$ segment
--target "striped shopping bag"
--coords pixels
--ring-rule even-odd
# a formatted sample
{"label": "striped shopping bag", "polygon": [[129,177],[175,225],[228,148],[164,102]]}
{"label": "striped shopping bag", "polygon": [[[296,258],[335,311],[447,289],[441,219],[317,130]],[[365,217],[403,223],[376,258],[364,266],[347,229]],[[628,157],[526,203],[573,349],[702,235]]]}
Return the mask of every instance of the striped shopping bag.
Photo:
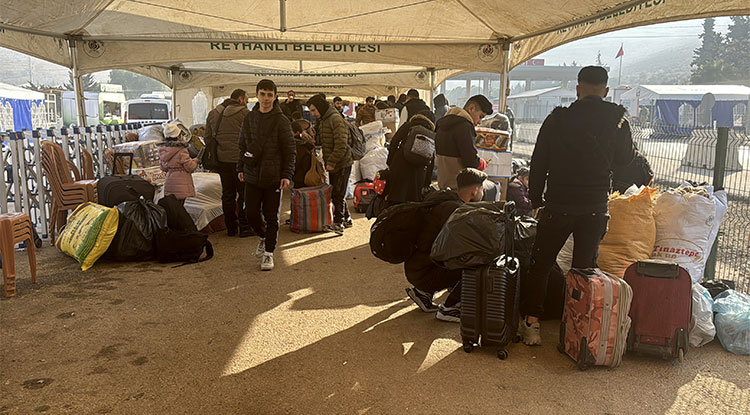
{"label": "striped shopping bag", "polygon": [[323,232],[333,221],[333,209],[331,201],[332,186],[325,184],[320,186],[292,189],[291,194],[291,217],[290,224],[292,232],[301,233]]}

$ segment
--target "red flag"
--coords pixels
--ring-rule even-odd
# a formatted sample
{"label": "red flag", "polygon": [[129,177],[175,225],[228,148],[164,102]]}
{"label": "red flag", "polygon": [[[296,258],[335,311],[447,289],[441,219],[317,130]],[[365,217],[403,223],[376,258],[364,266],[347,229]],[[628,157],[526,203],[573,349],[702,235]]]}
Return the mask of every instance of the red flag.
{"label": "red flag", "polygon": [[616,58],[619,58],[623,56],[624,55],[624,51],[623,46],[622,44],[621,47],[618,52],[616,56]]}

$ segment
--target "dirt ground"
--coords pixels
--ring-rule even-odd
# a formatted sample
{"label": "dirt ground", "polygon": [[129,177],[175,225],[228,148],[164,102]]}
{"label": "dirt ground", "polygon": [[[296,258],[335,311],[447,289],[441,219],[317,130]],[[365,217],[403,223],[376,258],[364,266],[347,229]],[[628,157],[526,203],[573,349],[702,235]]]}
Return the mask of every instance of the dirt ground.
{"label": "dirt ground", "polygon": [[329,234],[297,235],[282,227],[275,271],[260,273],[258,260],[250,256],[258,240],[211,236],[217,255],[209,262],[177,268],[156,263],[114,263],[102,261],[83,273],[74,261],[46,244],[38,253],[39,285],[31,285],[24,252],[16,254],[20,278],[17,297],[0,299],[0,414],[438,414],[557,413],[602,414],[683,413],[750,414],[750,358],[728,354],[717,341],[699,349],[691,349],[682,364],[631,355],[615,370],[596,368],[583,373],[556,350],[557,321],[543,323],[544,346],[531,348],[518,344],[509,346],[510,359],[500,362],[492,349],[463,353],[457,324],[441,322],[419,310],[404,294],[406,283],[400,266],[386,264],[373,257],[368,248],[369,222],[360,217],[342,239]]}

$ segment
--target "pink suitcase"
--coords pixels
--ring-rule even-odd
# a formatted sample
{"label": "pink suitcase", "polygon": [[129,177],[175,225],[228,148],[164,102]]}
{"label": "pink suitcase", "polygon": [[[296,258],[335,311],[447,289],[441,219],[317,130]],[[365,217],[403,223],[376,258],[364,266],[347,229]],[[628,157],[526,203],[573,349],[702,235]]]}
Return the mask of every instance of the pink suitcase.
{"label": "pink suitcase", "polygon": [[560,331],[559,351],[571,357],[582,371],[594,365],[614,367],[619,365],[626,348],[627,336],[631,322],[628,315],[632,298],[632,290],[624,280],[596,268],[580,269],[573,268],[568,274],[566,281],[565,302]]}

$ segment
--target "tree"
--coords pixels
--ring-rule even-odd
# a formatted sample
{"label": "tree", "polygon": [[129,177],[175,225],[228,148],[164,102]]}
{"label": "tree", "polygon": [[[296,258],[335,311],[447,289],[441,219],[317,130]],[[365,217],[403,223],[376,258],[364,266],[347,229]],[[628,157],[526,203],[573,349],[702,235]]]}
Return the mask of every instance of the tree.
{"label": "tree", "polygon": [[690,81],[694,84],[707,84],[719,82],[723,79],[723,61],[721,57],[722,47],[722,36],[714,31],[714,18],[708,18],[704,20],[704,31],[700,36],[702,43],[700,47],[694,51],[694,58],[691,64],[692,69]]}
{"label": "tree", "polygon": [[579,65],[577,63],[574,59],[571,63],[571,66],[575,67]]}
{"label": "tree", "polygon": [[598,50],[596,60],[596,64],[597,66],[601,66],[603,67],[604,65],[601,59],[601,52],[599,51]]}
{"label": "tree", "polygon": [[166,86],[160,82],[146,76],[132,72],[123,70],[112,70],[110,73],[110,83],[122,85],[124,93],[127,99],[131,99],[140,97],[140,95],[154,91],[162,91],[167,90]]}
{"label": "tree", "polygon": [[[95,80],[92,74],[85,74],[81,76],[81,80],[84,93],[85,92],[100,92],[100,83]],[[74,83],[72,71],[69,71],[69,81],[61,87],[65,89],[73,91],[74,89]]]}
{"label": "tree", "polygon": [[724,80],[729,81],[750,81],[750,16],[731,16],[731,21],[726,38],[726,42],[722,45],[721,52],[721,57],[724,64]]}

